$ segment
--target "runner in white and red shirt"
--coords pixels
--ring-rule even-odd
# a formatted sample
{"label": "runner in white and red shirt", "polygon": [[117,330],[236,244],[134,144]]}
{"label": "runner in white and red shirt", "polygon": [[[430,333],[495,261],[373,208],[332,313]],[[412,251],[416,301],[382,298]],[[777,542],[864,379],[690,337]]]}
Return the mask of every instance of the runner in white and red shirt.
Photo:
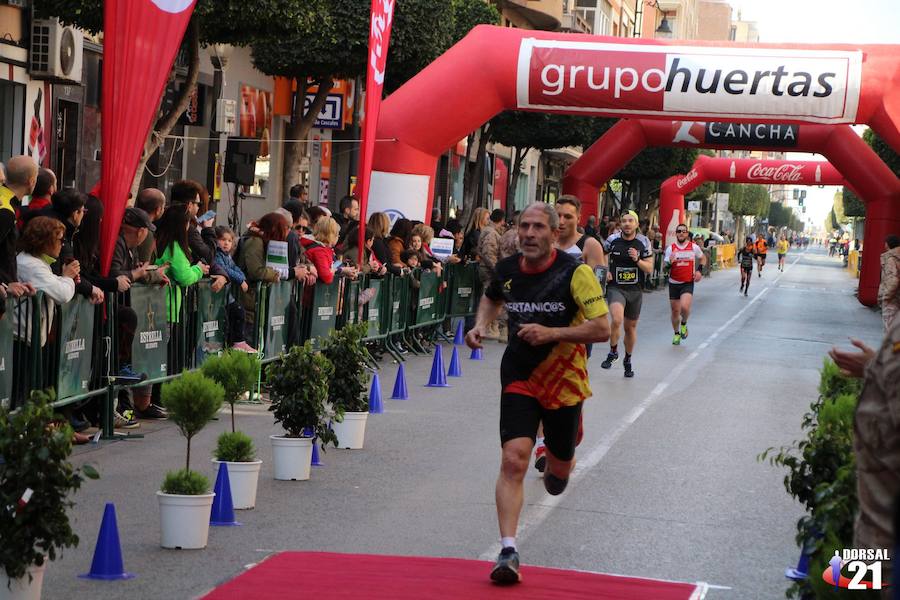
{"label": "runner in white and red shirt", "polygon": [[676,228],[676,242],[668,246],[665,251],[664,262],[670,266],[669,275],[669,293],[671,313],[671,322],[674,330],[673,345],[680,345],[682,339],[686,339],[688,335],[687,323],[690,312],[692,302],[694,283],[700,281],[702,277],[702,268],[707,263],[701,247],[691,241],[687,225],[679,224]]}

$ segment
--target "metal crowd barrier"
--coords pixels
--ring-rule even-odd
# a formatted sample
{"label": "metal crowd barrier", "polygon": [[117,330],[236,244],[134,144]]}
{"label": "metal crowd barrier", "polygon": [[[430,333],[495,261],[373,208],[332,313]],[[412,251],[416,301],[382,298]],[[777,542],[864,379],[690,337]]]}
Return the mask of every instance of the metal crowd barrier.
{"label": "metal crowd barrier", "polygon": [[[207,279],[185,289],[137,284],[124,294],[108,294],[106,301],[96,307],[80,296],[54,310],[50,320],[47,299],[40,293],[31,298],[7,299],[0,323],[0,405],[17,409],[33,389],[54,388],[58,407],[105,397],[99,408],[104,436],[111,438],[116,395],[129,384],[139,387],[161,384],[188,370],[199,368],[207,357],[217,354],[229,345],[229,301],[245,301],[235,288],[213,292]],[[251,287],[256,301],[245,329],[248,343],[259,348],[261,362],[271,362],[294,344],[320,339],[347,323],[368,322],[367,343],[379,344],[400,362],[405,351],[425,352],[423,345],[444,334],[440,326],[448,319],[473,315],[481,295],[476,265],[449,265],[441,278],[429,271],[402,276],[368,277],[353,281],[338,277],[329,285],[317,284],[311,289],[293,280]],[[132,370],[146,374],[146,379],[138,383],[120,377],[119,345],[132,333],[134,337],[130,349]],[[375,295],[360,305],[360,294],[367,289],[366,296]],[[132,320],[136,321],[133,333],[123,330]],[[412,277],[419,277],[418,291],[411,286]]]}

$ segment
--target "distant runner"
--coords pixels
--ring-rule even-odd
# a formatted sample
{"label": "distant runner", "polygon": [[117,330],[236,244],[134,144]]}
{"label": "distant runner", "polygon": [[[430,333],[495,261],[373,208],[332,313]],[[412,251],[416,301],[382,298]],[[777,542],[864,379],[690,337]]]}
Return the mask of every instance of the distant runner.
{"label": "distant runner", "polygon": [[669,275],[669,281],[670,315],[674,333],[672,345],[680,345],[681,341],[688,337],[687,321],[690,315],[694,287],[694,283],[702,281],[702,269],[706,264],[707,260],[700,246],[690,240],[688,229],[685,225],[677,225],[676,230],[676,241],[666,248],[663,261],[670,266]]}
{"label": "distant runner", "polygon": [[778,267],[779,271],[784,272],[784,263],[786,254],[790,246],[790,244],[786,239],[784,235],[781,235],[777,243]]}
{"label": "distant runner", "polygon": [[612,321],[610,336],[610,351],[606,359],[601,364],[602,368],[609,369],[619,356],[617,344],[624,318],[625,357],[623,363],[625,377],[630,378],[634,376],[631,359],[637,336],[636,329],[641,309],[643,293],[641,288],[642,272],[648,274],[653,271],[653,253],[649,240],[641,234],[637,233],[638,223],[638,214],[633,211],[629,211],[621,217],[621,233],[612,234],[607,238],[604,248],[608,255],[609,266],[607,295]]}
{"label": "distant runner", "polygon": [[518,230],[520,252],[497,262],[493,277],[480,303],[475,327],[466,336],[467,346],[480,349],[487,328],[505,306],[509,320],[509,342],[501,362],[500,436],[502,447],[502,461],[495,493],[502,549],[489,578],[497,583],[518,583],[521,579],[515,535],[524,499],[523,483],[539,424],[544,425],[547,463],[543,479],[548,494],[559,495],[566,488],[572,468],[583,401],[591,395],[586,368],[585,344],[605,341],[609,337],[608,309],[599,284],[590,268],[552,247],[559,237],[559,218],[553,206],[536,202],[521,212]]}
{"label": "distant runner", "polygon": [[741,284],[739,289],[739,293],[743,293],[744,297],[748,295],[749,284],[752,277],[753,265],[755,260],[756,254],[752,238],[748,236],[745,241],[745,246],[737,253],[737,258],[740,268]]}
{"label": "distant runner", "polygon": [[758,275],[761,278],[761,273],[766,261],[768,249],[768,245],[763,235],[759,233],[755,245],[755,252],[757,261]]}

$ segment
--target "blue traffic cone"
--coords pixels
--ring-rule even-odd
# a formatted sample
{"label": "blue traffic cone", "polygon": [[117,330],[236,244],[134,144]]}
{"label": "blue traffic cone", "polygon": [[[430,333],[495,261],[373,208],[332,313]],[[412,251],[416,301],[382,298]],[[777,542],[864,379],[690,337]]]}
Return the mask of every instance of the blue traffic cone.
{"label": "blue traffic cone", "polygon": [[371,386],[369,400],[369,414],[383,414],[384,410],[380,386],[380,382],[378,374],[374,372]]}
{"label": "blue traffic cone", "polygon": [[214,489],[215,495],[212,507],[210,519],[210,525],[215,526],[237,526],[241,524],[235,520],[229,477],[226,463],[222,462],[220,464]]}
{"label": "blue traffic cone", "polygon": [[318,440],[314,437],[312,445],[311,466],[318,467],[323,467],[325,466],[320,457]]}
{"label": "blue traffic cone", "polygon": [[480,348],[478,349],[473,349],[470,355],[470,360],[484,360],[483,354],[483,350]]}
{"label": "blue traffic cone", "polygon": [[444,371],[442,356],[442,346],[438,343],[435,348],[434,358],[429,380],[426,386],[429,387],[449,387]]}
{"label": "blue traffic cone", "polygon": [[404,400],[408,399],[408,394],[404,366],[401,362],[398,369],[392,394],[390,398],[398,400]]}
{"label": "blue traffic cone", "polygon": [[135,578],[134,574],[125,572],[124,567],[118,530],[115,508],[113,503],[106,503],[99,533],[91,566],[89,573],[79,575],[80,578],[108,580],[114,580]]}
{"label": "blue traffic cone", "polygon": [[454,345],[465,345],[464,324],[463,320],[459,320],[457,326],[454,338]]}
{"label": "blue traffic cone", "polygon": [[454,346],[448,372],[448,376],[453,377],[462,377],[462,373],[460,361],[457,348],[458,347]]}

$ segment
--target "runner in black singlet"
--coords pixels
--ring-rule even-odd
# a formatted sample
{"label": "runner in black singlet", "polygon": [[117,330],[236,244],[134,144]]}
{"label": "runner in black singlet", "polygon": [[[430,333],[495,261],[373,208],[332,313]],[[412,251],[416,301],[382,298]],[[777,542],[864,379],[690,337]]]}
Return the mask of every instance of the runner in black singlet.
{"label": "runner in black singlet", "polygon": [[495,493],[502,549],[490,577],[496,583],[515,583],[521,580],[515,537],[524,494],[523,483],[539,424],[543,422],[547,449],[547,466],[543,477],[545,489],[552,495],[559,495],[565,488],[573,466],[576,441],[583,401],[591,395],[586,368],[585,344],[607,340],[609,334],[608,311],[601,289],[591,269],[552,247],[558,239],[558,215],[549,204],[537,203],[526,208],[520,216],[518,231],[520,252],[497,263],[494,276],[480,303],[476,325],[465,338],[471,348],[480,348],[487,325],[505,308],[509,316],[509,342],[501,363],[500,435],[502,447],[502,461]]}

